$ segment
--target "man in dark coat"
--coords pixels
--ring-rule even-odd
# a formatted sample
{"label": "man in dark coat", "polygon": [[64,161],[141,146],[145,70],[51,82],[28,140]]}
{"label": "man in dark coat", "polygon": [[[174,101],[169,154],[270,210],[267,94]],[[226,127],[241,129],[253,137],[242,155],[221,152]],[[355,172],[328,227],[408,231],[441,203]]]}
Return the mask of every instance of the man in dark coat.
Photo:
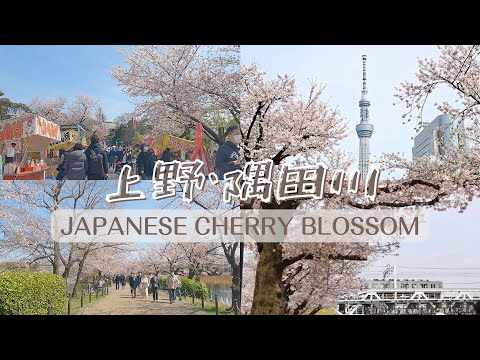
{"label": "man in dark coat", "polygon": [[141,153],[139,154],[137,162],[138,172],[142,179],[143,180],[151,180],[153,175],[153,171],[155,164],[155,159],[152,154],[152,153],[148,151],[148,144],[141,144]]}
{"label": "man in dark coat", "polygon": [[121,277],[120,275],[116,275],[115,278],[116,291],[117,290],[119,290],[120,289]]}
{"label": "man in dark coat", "polygon": [[131,296],[132,298],[136,298],[136,289],[137,285],[136,282],[136,278],[133,272],[132,272],[130,276],[128,278],[129,285],[131,289]]}
{"label": "man in dark coat", "polygon": [[174,161],[174,155],[170,148],[166,148],[162,155],[160,160],[164,161],[165,162],[170,162]]}
{"label": "man in dark coat", "polygon": [[111,168],[115,168],[115,166],[116,152],[114,148],[111,148],[110,152],[108,154],[109,167]]}
{"label": "man in dark coat", "polygon": [[158,302],[158,297],[159,281],[157,275],[151,274],[150,281],[150,287],[153,298],[153,302]]}
{"label": "man in dark coat", "polygon": [[121,161],[122,160],[124,151],[123,148],[118,148],[117,152],[116,150],[116,155],[117,161]]}
{"label": "man in dark coat", "polygon": [[225,144],[220,145],[216,153],[215,170],[219,180],[224,180],[224,174],[228,172],[241,169],[240,164],[240,154],[239,145],[241,141],[241,137],[240,130],[238,126],[230,126],[225,133]]}
{"label": "man in dark coat", "polygon": [[105,150],[102,144],[100,144],[98,135],[94,134],[91,138],[91,143],[85,151],[86,156],[88,161],[88,169],[87,174],[88,180],[108,180],[108,172],[109,172],[107,155]]}

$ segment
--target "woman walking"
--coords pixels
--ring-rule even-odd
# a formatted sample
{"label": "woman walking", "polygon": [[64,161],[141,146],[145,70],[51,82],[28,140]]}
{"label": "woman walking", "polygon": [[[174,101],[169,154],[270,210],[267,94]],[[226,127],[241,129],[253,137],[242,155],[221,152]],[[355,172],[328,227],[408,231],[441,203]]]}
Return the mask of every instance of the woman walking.
{"label": "woman walking", "polygon": [[176,284],[175,276],[173,271],[171,271],[168,275],[166,281],[166,285],[169,295],[169,300],[171,304],[175,301],[175,291],[177,283]]}
{"label": "woman walking", "polygon": [[142,297],[147,298],[147,291],[149,283],[149,280],[147,275],[143,275],[142,279],[141,280],[141,291]]}

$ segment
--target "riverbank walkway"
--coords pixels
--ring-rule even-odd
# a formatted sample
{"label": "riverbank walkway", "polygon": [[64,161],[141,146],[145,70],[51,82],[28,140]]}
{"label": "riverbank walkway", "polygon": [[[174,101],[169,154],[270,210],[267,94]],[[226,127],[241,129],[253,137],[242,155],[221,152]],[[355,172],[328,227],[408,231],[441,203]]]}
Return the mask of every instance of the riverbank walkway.
{"label": "riverbank walkway", "polygon": [[139,297],[137,293],[137,298],[131,298],[130,289],[127,285],[124,289],[117,290],[113,287],[109,287],[109,294],[104,298],[97,301],[87,308],[80,311],[77,315],[207,315],[207,313],[201,309],[194,306],[186,301],[176,301],[172,304],[169,303],[168,292],[161,290],[159,292],[159,302],[153,302],[151,295],[146,298]]}

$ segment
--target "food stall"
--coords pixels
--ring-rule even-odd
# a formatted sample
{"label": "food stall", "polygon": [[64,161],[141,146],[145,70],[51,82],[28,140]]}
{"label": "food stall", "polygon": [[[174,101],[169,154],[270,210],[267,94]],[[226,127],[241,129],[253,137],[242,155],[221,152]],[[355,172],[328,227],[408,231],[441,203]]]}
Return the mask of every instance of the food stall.
{"label": "food stall", "polygon": [[176,159],[180,161],[194,161],[195,159],[199,159],[203,161],[205,165],[203,171],[206,175],[210,173],[211,170],[205,147],[202,142],[202,135],[203,133],[201,123],[198,123],[196,129],[196,140],[194,141],[181,138],[170,135],[165,135],[146,138],[145,141],[154,150],[159,160],[166,148],[170,148],[175,155]]}
{"label": "food stall", "polygon": [[88,146],[86,138],[86,130],[80,125],[61,125],[60,128],[61,136],[59,141],[50,142],[48,149],[54,152],[58,152],[60,149],[69,150],[77,143],[81,143],[85,148]]}
{"label": "food stall", "polygon": [[15,162],[4,165],[3,174],[3,180],[42,180],[46,178],[46,174],[49,168],[47,164],[47,149],[51,141],[60,141],[60,126],[52,122],[37,114],[28,114],[28,115],[6,120],[0,121],[0,148],[3,155],[4,149],[12,143],[16,143],[16,149]]}
{"label": "food stall", "polygon": [[150,137],[145,139],[145,141],[155,152],[159,159],[161,157],[166,148],[170,148],[175,155],[178,160],[183,161],[189,160],[190,156],[195,150],[196,146],[195,141],[188,140],[170,135],[160,135],[162,136]]}

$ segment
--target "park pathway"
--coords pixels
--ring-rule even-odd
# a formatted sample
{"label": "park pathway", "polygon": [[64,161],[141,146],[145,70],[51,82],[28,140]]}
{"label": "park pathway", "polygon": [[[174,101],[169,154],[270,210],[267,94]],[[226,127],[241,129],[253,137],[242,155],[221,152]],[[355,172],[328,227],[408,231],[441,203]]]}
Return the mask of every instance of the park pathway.
{"label": "park pathway", "polygon": [[82,310],[77,314],[82,315],[206,315],[207,313],[195,307],[184,300],[180,301],[176,301],[172,304],[169,303],[167,291],[159,290],[159,302],[153,302],[151,296],[144,298],[139,297],[131,299],[130,290],[128,286],[124,289],[117,290],[113,287],[109,287],[109,294],[105,298],[101,299]]}

